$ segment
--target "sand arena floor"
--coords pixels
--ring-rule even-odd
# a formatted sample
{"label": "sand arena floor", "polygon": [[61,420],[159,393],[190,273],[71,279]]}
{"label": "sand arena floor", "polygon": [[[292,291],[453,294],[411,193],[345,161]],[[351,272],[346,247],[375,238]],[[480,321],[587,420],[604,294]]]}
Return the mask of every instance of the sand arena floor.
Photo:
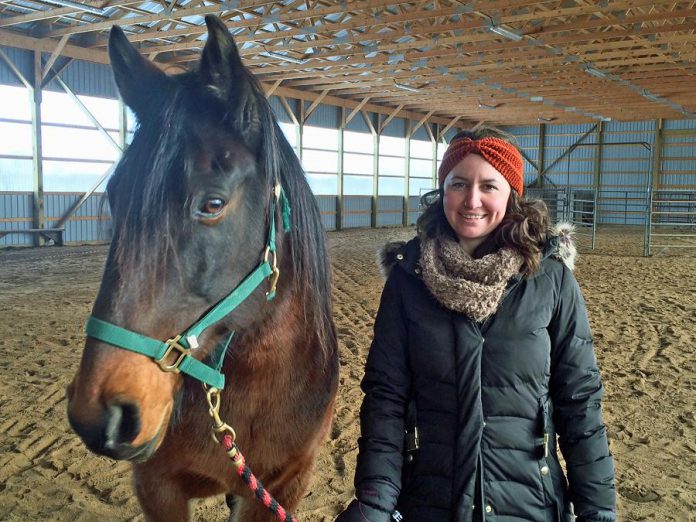
{"label": "sand arena floor", "polygon": [[[604,411],[617,468],[620,521],[696,521],[696,257],[657,256],[643,259],[640,237],[620,229],[600,232],[597,252],[582,255],[575,271],[587,301],[606,392]],[[91,455],[70,431],[66,419],[65,389],[80,360],[83,326],[99,284],[107,247],[88,246],[0,251],[0,520],[118,521],[143,519],[130,485],[129,465]],[[330,521],[351,498],[361,393],[358,387],[383,282],[375,263],[375,250],[386,241],[410,238],[413,228],[329,232],[333,256],[335,317],[341,350],[341,377],[334,424],[317,465],[311,488],[296,514],[304,522]],[[227,519],[222,497],[195,502],[194,520],[219,521]]]}

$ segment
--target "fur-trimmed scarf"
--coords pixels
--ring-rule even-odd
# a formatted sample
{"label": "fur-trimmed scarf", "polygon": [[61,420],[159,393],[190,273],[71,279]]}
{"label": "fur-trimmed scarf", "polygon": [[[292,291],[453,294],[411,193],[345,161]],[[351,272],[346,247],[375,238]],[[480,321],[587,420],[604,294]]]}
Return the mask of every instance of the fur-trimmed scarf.
{"label": "fur-trimmed scarf", "polygon": [[498,307],[510,278],[518,273],[523,263],[522,255],[511,249],[504,248],[478,259],[472,258],[454,239],[443,237],[434,239],[426,239],[422,240],[420,264],[424,282],[429,290],[438,302],[448,309],[462,313],[474,321],[481,322],[494,314]]}

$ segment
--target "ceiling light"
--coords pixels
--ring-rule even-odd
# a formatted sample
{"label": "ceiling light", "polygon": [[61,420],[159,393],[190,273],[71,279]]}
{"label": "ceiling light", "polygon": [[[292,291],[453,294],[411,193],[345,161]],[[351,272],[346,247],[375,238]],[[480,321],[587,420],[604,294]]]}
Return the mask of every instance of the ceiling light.
{"label": "ceiling light", "polygon": [[518,41],[522,40],[522,35],[519,33],[501,26],[492,24],[488,28],[489,31],[509,39],[514,41]]}
{"label": "ceiling light", "polygon": [[287,55],[273,51],[265,51],[266,55],[270,57],[296,64],[304,64],[308,60],[292,57],[294,56]]}
{"label": "ceiling light", "polygon": [[421,89],[412,86],[400,83],[394,81],[394,85],[396,88],[411,92],[419,93]]}
{"label": "ceiling light", "polygon": [[543,96],[531,96],[530,99],[530,101],[535,102],[543,102]]}
{"label": "ceiling light", "polygon": [[479,102],[478,106],[480,109],[493,110],[502,105],[503,104],[487,104]]}
{"label": "ceiling light", "polygon": [[603,79],[607,77],[606,73],[598,69],[589,66],[584,68],[584,71],[589,74],[596,77],[601,78]]}
{"label": "ceiling light", "polygon": [[104,15],[104,10],[95,6],[88,5],[79,3],[74,1],[66,0],[45,0],[47,3],[64,7],[73,8],[82,11],[97,15]]}
{"label": "ceiling light", "polygon": [[538,121],[543,123],[547,123],[553,121],[554,121],[558,118],[554,117],[546,117],[540,116],[539,118],[538,116]]}

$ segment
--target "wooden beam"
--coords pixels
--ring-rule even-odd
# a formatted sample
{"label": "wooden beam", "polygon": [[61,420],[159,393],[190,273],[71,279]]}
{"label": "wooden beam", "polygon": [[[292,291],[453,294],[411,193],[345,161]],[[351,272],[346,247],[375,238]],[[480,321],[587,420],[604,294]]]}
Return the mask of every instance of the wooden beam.
{"label": "wooden beam", "polygon": [[270,98],[270,97],[280,85],[282,83],[283,79],[279,79],[275,81],[273,85],[268,88],[265,92],[265,94],[266,98]]}
{"label": "wooden beam", "polygon": [[71,35],[64,35],[60,40],[58,44],[52,52],[49,59],[45,65],[41,78],[45,79],[53,65],[60,55],[61,52],[67,43]]}
{"label": "wooden beam", "polygon": [[314,112],[321,102],[327,95],[330,91],[330,89],[325,89],[322,93],[317,96],[308,108],[304,114],[303,119],[303,125],[311,115]]}
{"label": "wooden beam", "polygon": [[438,141],[461,119],[461,116],[457,116],[451,120],[439,133],[437,139]]}
{"label": "wooden beam", "polygon": [[[47,38],[35,38],[0,29],[0,45],[17,48],[33,50],[49,53],[54,51],[60,42],[56,40]],[[96,63],[109,64],[108,54],[104,51],[87,49],[82,47],[66,44],[61,53],[62,56],[83,60]]]}
{"label": "wooden beam", "polygon": [[370,96],[366,96],[366,97],[362,99],[358,105],[354,108],[346,118],[344,124],[344,125],[350,122],[353,118],[364,106],[370,100]]}
{"label": "wooden beam", "polygon": [[279,96],[280,101],[287,113],[289,115],[293,122],[296,126],[300,126],[300,123],[297,117],[292,109],[289,104],[287,100],[284,96]]}
{"label": "wooden beam", "polygon": [[430,111],[421,119],[414,125],[412,126],[411,127],[408,137],[410,138],[433,114],[436,111]]}
{"label": "wooden beam", "polygon": [[373,135],[377,135],[377,129],[376,129],[367,112],[361,110],[360,113],[362,116],[368,127]]}
{"label": "wooden beam", "polygon": [[391,112],[387,117],[379,126],[379,134],[383,133],[382,132],[395,116],[403,109],[404,105],[405,104],[401,104],[392,111]]}

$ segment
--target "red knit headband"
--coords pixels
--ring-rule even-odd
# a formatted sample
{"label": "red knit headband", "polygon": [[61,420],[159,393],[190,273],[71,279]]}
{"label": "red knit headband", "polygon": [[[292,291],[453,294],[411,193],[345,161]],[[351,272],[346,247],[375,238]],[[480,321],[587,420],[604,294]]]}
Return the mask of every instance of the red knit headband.
{"label": "red knit headband", "polygon": [[523,194],[523,159],[518,149],[512,144],[500,138],[488,137],[476,140],[466,137],[453,140],[446,151],[438,173],[439,186],[442,186],[447,175],[457,164],[469,154],[475,153],[480,155],[500,173],[520,196]]}

